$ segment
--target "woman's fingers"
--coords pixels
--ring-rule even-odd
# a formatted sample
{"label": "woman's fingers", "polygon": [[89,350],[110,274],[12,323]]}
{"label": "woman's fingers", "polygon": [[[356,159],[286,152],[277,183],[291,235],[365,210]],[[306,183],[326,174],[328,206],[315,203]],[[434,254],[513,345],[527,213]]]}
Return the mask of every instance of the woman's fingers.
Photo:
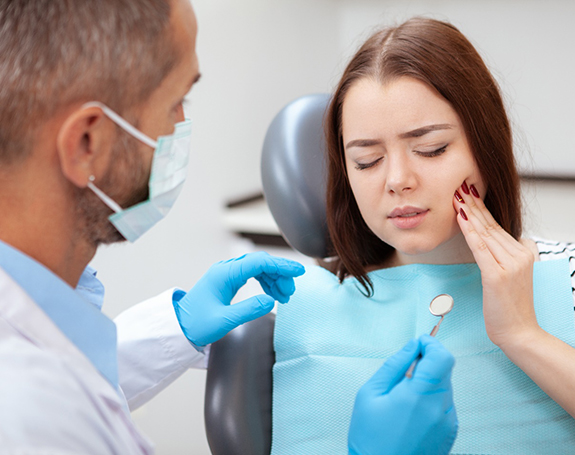
{"label": "woman's fingers", "polygon": [[482,270],[493,270],[500,267],[491,250],[487,244],[475,228],[473,224],[469,221],[469,217],[463,209],[457,216],[457,220],[461,230],[464,235],[478,266]]}
{"label": "woman's fingers", "polygon": [[502,237],[502,239],[510,241],[509,246],[515,248],[520,248],[521,246],[512,236],[499,225],[485,205],[483,199],[480,197],[478,192],[472,184],[473,191],[463,199],[471,208],[471,209],[479,212],[485,221],[487,227],[492,229],[497,235]]}
{"label": "woman's fingers", "polygon": [[[474,186],[471,186],[468,191],[469,195],[462,188],[455,194],[454,201],[454,206],[460,214],[458,218],[463,232],[467,233],[466,238],[470,235],[480,237],[475,239],[470,246],[475,256],[475,249],[488,249],[493,256],[497,263],[501,265],[504,269],[512,267],[515,262],[516,256],[526,254],[526,248],[517,241],[498,224],[484,204]],[[461,221],[467,222],[470,226],[461,223]]]}

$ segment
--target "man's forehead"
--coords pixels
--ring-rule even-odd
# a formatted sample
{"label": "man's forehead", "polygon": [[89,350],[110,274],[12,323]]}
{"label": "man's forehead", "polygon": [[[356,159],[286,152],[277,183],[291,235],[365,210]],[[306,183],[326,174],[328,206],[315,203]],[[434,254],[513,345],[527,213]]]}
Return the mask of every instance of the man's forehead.
{"label": "man's forehead", "polygon": [[193,42],[194,48],[196,39],[198,27],[196,16],[192,6],[189,0],[172,0],[172,4],[170,20],[171,25],[175,33],[185,36]]}
{"label": "man's forehead", "polygon": [[197,23],[194,11],[189,0],[173,0],[170,22],[172,29],[174,43],[179,49],[184,65],[188,66],[186,71],[192,79],[189,84],[190,88],[199,76],[199,67],[196,54]]}

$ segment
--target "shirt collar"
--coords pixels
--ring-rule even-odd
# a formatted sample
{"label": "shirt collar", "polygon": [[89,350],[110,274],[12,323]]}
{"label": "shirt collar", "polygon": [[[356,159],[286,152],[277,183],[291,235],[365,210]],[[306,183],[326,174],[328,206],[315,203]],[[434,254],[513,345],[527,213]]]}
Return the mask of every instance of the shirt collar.
{"label": "shirt collar", "polygon": [[88,265],[83,272],[76,287],[76,292],[82,296],[87,301],[93,305],[99,310],[102,308],[104,296],[104,287],[97,277],[96,279],[97,271],[89,266]]}
{"label": "shirt collar", "polygon": [[25,291],[74,345],[82,352],[108,381],[117,389],[118,385],[118,376],[116,334],[116,327],[113,321],[100,312],[105,289],[96,277],[95,271],[89,267],[83,273],[75,290],[60,278],[41,264],[18,250],[0,241],[0,265]]}

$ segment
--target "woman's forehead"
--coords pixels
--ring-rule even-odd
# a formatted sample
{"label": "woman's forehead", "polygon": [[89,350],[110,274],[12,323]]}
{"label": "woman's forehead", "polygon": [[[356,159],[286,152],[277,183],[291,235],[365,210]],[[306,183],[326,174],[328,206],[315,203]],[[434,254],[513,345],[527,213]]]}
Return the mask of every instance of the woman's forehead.
{"label": "woman's forehead", "polygon": [[344,99],[342,110],[342,124],[343,134],[373,134],[377,133],[397,137],[403,136],[409,132],[430,125],[451,125],[453,129],[460,128],[460,121],[455,111],[448,102],[438,92],[428,85],[416,79],[408,77],[402,77],[383,84],[373,79],[364,78],[357,81],[350,87]]}

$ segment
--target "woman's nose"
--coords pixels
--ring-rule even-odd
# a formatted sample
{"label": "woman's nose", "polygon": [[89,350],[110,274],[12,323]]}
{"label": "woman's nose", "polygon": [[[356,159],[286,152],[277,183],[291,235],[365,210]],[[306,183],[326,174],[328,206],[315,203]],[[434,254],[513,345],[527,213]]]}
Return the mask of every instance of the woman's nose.
{"label": "woman's nose", "polygon": [[416,182],[415,176],[408,157],[404,151],[395,154],[391,153],[388,154],[386,174],[386,190],[390,193],[400,194],[415,188]]}

